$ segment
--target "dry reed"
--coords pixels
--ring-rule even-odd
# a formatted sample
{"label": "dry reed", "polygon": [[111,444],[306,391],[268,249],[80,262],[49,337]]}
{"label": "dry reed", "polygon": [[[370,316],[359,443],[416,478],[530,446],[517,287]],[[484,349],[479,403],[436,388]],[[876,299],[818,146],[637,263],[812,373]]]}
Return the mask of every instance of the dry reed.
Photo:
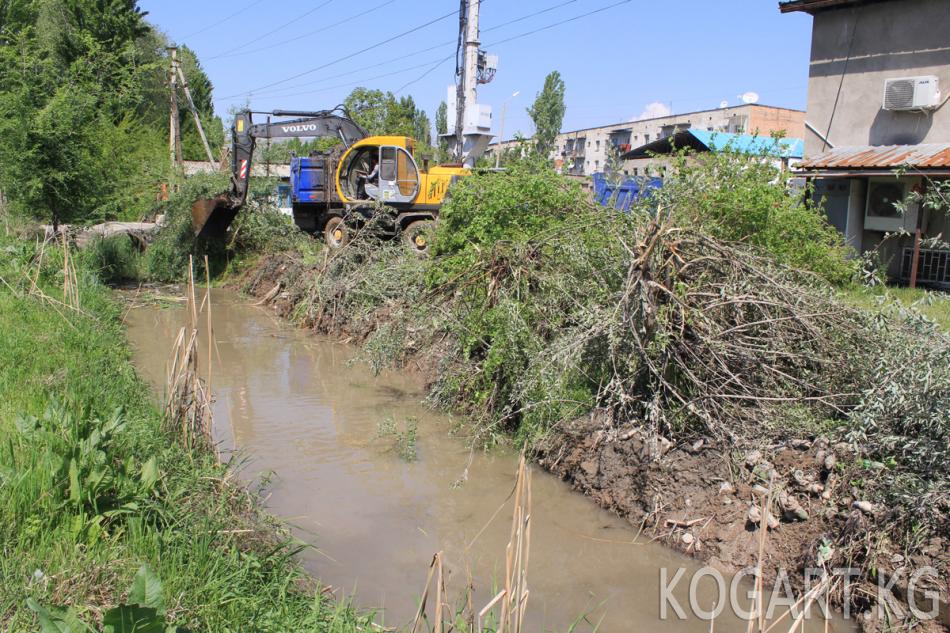
{"label": "dry reed", "polygon": [[[522,633],[529,595],[527,576],[531,539],[531,472],[522,453],[519,463],[516,485],[513,492],[514,502],[510,539],[506,547],[504,588],[495,595],[477,614],[473,613],[471,602],[473,589],[470,581],[465,599],[468,628],[473,633],[481,633],[489,631],[496,633]],[[445,623],[445,614],[453,612],[446,601],[443,567],[443,555],[441,551],[433,557],[418,608],[410,633],[418,633],[424,630],[440,633],[457,630],[455,625]],[[487,628],[487,622],[493,619],[490,615],[500,607],[496,629]],[[428,616],[429,596],[435,592],[432,623],[430,627]],[[485,525],[475,539],[485,530]]]}
{"label": "dry reed", "polygon": [[[189,257],[188,283],[186,290],[186,324],[180,329],[175,341],[166,377],[166,400],[163,416],[163,429],[179,435],[183,444],[190,447],[201,446],[213,448],[210,384],[211,315],[210,281],[206,278],[207,283],[200,310],[196,298],[193,258]],[[199,371],[199,315],[206,310],[209,342],[208,382],[202,380]]]}

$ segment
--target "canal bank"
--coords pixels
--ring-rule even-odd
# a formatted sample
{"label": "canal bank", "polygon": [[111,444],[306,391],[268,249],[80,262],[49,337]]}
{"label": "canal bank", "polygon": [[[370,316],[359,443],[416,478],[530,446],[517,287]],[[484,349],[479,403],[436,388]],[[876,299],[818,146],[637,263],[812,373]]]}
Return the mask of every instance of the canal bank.
{"label": "canal bank", "polygon": [[[880,552],[862,549],[872,531],[899,514],[883,514],[860,502],[860,471],[873,462],[857,458],[855,446],[810,428],[761,429],[767,436],[755,441],[753,426],[741,440],[747,449],[703,435],[675,443],[635,428],[617,429],[614,421],[596,412],[558,425],[534,448],[537,462],[563,480],[656,541],[732,574],[762,561],[767,588],[785,577],[799,596],[807,582],[804,573],[830,553],[840,567],[852,571],[859,589],[846,593],[841,582],[831,596],[832,605],[849,603],[863,630],[879,630],[886,616],[876,605],[893,574],[908,574],[898,541],[879,541]],[[261,305],[268,305],[278,315],[317,333],[359,345],[366,367],[394,366],[417,375],[426,385],[429,403],[437,402],[447,368],[465,366],[438,320],[412,322],[412,301],[424,304],[423,314],[438,314],[437,288],[420,292],[416,265],[397,255],[374,257],[357,250],[334,261],[333,256],[313,264],[291,253],[265,256],[237,283]],[[923,623],[927,630],[943,630],[946,608],[946,585],[941,570],[948,564],[940,537],[932,535],[914,545],[913,569],[931,570],[927,581],[928,605],[936,605],[937,617]],[[930,325],[912,312],[891,303],[876,309],[930,333]],[[768,500],[771,509],[766,540],[761,542],[756,511]],[[893,602],[907,614],[906,595],[897,583]],[[830,307],[865,320],[868,316],[831,300]],[[400,291],[399,282],[409,274],[415,283]],[[882,566],[867,566],[871,554]],[[770,493],[769,474],[776,483]]]}
{"label": "canal bank", "polygon": [[292,547],[279,525],[209,452],[181,447],[176,436],[162,431],[162,416],[150,391],[133,369],[122,323],[123,308],[79,256],[67,263],[58,245],[0,237],[0,499],[0,631],[99,631],[121,619],[140,630],[353,632],[366,629],[365,619],[320,592],[318,585],[291,558]]}
{"label": "canal bank", "polygon": [[[425,389],[419,375],[385,371],[376,375],[358,358],[358,348],[292,327],[262,307],[225,290],[213,292],[215,434],[225,458],[241,464],[240,476],[250,482],[262,482],[268,510],[292,524],[295,536],[312,547],[301,554],[306,568],[341,595],[354,595],[359,605],[378,608],[386,626],[404,626],[412,619],[433,553],[444,552],[451,604],[473,582],[476,606],[486,603],[503,572],[517,456],[502,446],[487,452],[471,446],[464,422],[435,412],[423,404]],[[662,630],[677,633],[708,631],[709,623],[696,617],[661,620],[661,568],[671,577],[682,567],[688,579],[701,565],[658,543],[633,524],[601,508],[556,477],[538,471],[534,479],[528,621],[531,631],[599,631]],[[129,309],[126,320],[137,366],[153,385],[162,385],[166,354],[183,320],[182,310],[146,302]],[[715,623],[722,630],[744,630],[745,624],[725,613]],[[715,602],[712,584],[702,584],[697,593],[704,608]],[[673,592],[680,604],[689,604],[689,582],[680,583]],[[821,631],[824,623],[813,621],[806,630]],[[404,438],[411,432],[411,455]],[[849,630],[839,620],[835,630]]]}

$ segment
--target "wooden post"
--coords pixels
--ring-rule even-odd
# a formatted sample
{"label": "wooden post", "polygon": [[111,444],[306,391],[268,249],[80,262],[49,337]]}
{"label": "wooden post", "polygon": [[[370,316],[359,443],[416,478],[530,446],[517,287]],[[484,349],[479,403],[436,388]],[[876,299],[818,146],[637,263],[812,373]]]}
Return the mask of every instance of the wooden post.
{"label": "wooden post", "polygon": [[213,171],[215,168],[215,161],[200,119],[198,111],[193,100],[187,80],[176,58],[175,62],[178,78],[180,78],[189,108],[192,114],[206,153],[207,159]]}
{"label": "wooden post", "polygon": [[174,171],[181,166],[182,158],[181,143],[179,121],[179,113],[177,97],[178,78],[177,69],[177,47],[169,47],[171,62],[169,77],[170,101],[170,113],[169,148],[171,164]]}
{"label": "wooden post", "polygon": [[926,180],[920,183],[920,201],[918,205],[915,230],[913,251],[909,284],[911,288],[916,288],[917,284],[917,277],[919,265],[921,235],[923,215],[925,211],[923,201],[926,190]]}

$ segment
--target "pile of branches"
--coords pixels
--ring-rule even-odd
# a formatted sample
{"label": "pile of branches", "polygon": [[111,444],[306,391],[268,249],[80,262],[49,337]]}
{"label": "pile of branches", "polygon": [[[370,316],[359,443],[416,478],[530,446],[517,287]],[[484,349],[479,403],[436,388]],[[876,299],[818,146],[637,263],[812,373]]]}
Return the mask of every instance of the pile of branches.
{"label": "pile of branches", "polygon": [[[596,404],[610,412],[613,424],[643,424],[672,439],[683,439],[686,434],[702,434],[733,443],[747,442],[763,434],[775,435],[777,424],[789,429],[789,413],[796,414],[806,423],[845,414],[855,401],[857,374],[853,354],[870,344],[862,315],[837,301],[811,276],[782,268],[740,246],[724,243],[698,231],[655,221],[637,224],[618,220],[609,227],[610,238],[617,244],[614,276],[619,282],[605,302],[578,305],[578,314],[569,320],[577,324],[548,344],[545,355],[566,370],[571,364],[592,370],[597,379]],[[577,248],[569,247],[560,255],[584,258]],[[583,287],[584,279],[577,279],[574,288]],[[602,262],[589,262],[591,271]]]}
{"label": "pile of branches", "polygon": [[376,368],[423,356],[432,372],[430,398],[435,404],[471,414],[484,441],[512,434],[530,447],[540,445],[548,433],[595,410],[608,436],[638,430],[679,443],[701,437],[730,446],[756,448],[790,439],[823,436],[851,443],[857,464],[870,464],[874,469],[859,474],[870,497],[895,510],[893,528],[902,530],[915,520],[946,534],[949,497],[943,465],[950,459],[950,340],[914,314],[870,312],[843,303],[823,279],[782,266],[750,247],[717,239],[699,229],[654,216],[605,214],[600,208],[579,208],[574,216],[527,241],[493,242],[423,260],[374,239],[357,240],[296,277],[295,287],[284,289],[297,298],[300,319],[323,330],[356,334]]}

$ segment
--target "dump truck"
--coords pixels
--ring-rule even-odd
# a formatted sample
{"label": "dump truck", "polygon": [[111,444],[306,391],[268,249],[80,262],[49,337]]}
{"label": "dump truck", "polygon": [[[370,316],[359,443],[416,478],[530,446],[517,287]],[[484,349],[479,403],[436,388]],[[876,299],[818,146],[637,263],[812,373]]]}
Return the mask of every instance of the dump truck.
{"label": "dump truck", "polygon": [[429,244],[428,235],[452,183],[471,172],[460,165],[430,165],[427,159],[419,165],[415,159],[416,142],[407,136],[370,136],[339,106],[332,110],[305,112],[278,110],[264,114],[274,117],[294,117],[287,120],[257,124],[253,123],[253,114],[263,114],[246,110],[236,114],[232,128],[231,175],[229,190],[211,199],[198,200],[192,207],[193,226],[197,235],[211,238],[224,234],[246,201],[255,145],[258,139],[275,138],[338,137],[343,145],[330,151],[291,159],[291,192],[294,221],[302,230],[323,236],[329,248],[340,248],[348,242],[355,231],[383,211],[387,220],[377,224],[392,235],[400,235],[413,250],[425,254]]}

